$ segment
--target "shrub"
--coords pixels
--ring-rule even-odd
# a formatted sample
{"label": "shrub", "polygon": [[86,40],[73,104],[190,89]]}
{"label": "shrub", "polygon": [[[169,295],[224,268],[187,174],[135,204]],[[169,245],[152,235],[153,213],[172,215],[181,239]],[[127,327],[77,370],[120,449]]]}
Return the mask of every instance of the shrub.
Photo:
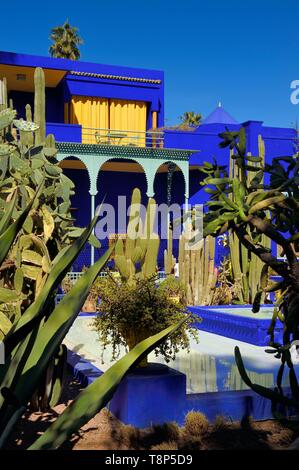
{"label": "shrub", "polygon": [[[167,280],[157,286],[153,277],[142,279],[135,277],[133,282],[126,282],[115,279],[111,276],[97,280],[98,293],[101,299],[98,308],[99,312],[94,321],[94,327],[104,348],[108,345],[112,345],[112,360],[119,358],[120,346],[125,346],[130,350],[140,341],[160,331],[164,328],[186,317],[186,304],[181,300],[173,300],[168,294]],[[167,362],[175,357],[180,348],[189,350],[189,341],[188,332],[197,340],[197,332],[192,326],[193,318],[191,315],[178,331],[156,349],[156,355],[161,354]]]}
{"label": "shrub", "polygon": [[191,412],[188,412],[185,418],[185,432],[193,436],[199,436],[206,433],[208,431],[209,423],[207,419],[203,413],[194,411],[189,411]]}
{"label": "shrub", "polygon": [[171,450],[178,450],[178,446],[177,442],[173,441],[166,441],[159,444],[152,446],[150,450],[157,450],[155,451],[162,450],[166,450],[164,451]]}

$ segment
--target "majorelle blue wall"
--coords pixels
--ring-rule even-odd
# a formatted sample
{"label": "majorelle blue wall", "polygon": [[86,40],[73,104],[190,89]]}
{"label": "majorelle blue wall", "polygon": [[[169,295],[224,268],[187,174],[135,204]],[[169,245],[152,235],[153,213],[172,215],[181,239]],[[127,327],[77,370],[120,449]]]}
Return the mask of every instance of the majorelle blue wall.
{"label": "majorelle blue wall", "polygon": [[[110,65],[99,64],[23,54],[0,51],[0,79],[5,75],[8,80],[9,97],[13,98],[15,107],[18,111],[20,116],[24,116],[25,103],[33,104],[33,72],[35,67],[43,67],[45,74],[47,101],[47,123],[64,123],[64,103],[69,101],[72,95],[76,95],[119,99],[123,100],[142,101],[146,102],[148,114],[147,125],[148,129],[152,127],[152,111],[157,112],[157,123],[158,127],[164,126],[164,75],[162,71]],[[65,142],[65,137],[61,126],[56,131],[56,140]],[[25,78],[19,82],[16,78],[17,74],[22,74]]]}
{"label": "majorelle blue wall", "polygon": [[229,165],[229,148],[222,149],[218,146],[221,141],[218,134],[225,131],[227,127],[231,131],[239,130],[241,126],[245,126],[247,141],[247,151],[254,155],[258,155],[258,136],[261,135],[265,144],[265,157],[267,162],[271,162],[273,157],[292,155],[295,153],[295,148],[296,130],[291,128],[279,128],[264,126],[262,121],[249,121],[242,123],[237,123],[221,106],[221,112],[218,107],[203,123],[193,130],[183,131],[185,130],[169,129],[165,130],[164,146],[170,148],[197,150],[190,158],[190,180],[189,191],[191,203],[201,203],[209,198],[200,186],[200,182],[204,176],[198,169],[198,166],[203,164],[204,161],[212,161],[214,157],[219,165]]}

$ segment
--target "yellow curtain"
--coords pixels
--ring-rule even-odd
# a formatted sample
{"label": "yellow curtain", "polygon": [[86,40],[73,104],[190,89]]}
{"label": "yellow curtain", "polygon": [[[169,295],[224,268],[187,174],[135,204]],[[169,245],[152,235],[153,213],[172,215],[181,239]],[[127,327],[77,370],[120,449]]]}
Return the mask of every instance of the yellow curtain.
{"label": "yellow curtain", "polygon": [[117,145],[126,145],[145,146],[146,142],[146,120],[147,108],[145,102],[119,100],[81,96],[77,95],[72,97],[70,105],[70,124],[82,124],[82,143],[107,143]]}
{"label": "yellow curtain", "polygon": [[110,124],[111,136],[112,138],[110,143],[121,145],[126,145],[145,146],[146,140],[146,114],[147,110],[145,102],[139,102],[119,100],[110,100],[109,115],[110,113]]}
{"label": "yellow curtain", "polygon": [[101,143],[102,136],[105,131],[99,129],[109,129],[109,116],[108,99],[82,96],[73,96],[71,101],[70,118],[70,124],[78,124],[82,125],[82,143]]}

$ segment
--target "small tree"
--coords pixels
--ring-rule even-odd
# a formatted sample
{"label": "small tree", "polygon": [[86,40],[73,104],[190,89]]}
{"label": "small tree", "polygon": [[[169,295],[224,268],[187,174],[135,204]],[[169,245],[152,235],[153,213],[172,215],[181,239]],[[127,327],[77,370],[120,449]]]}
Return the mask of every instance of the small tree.
{"label": "small tree", "polygon": [[53,42],[49,49],[50,55],[56,58],[61,58],[73,60],[77,60],[80,59],[80,51],[78,47],[79,45],[83,44],[83,39],[77,34],[78,28],[71,26],[67,19],[64,24],[60,26],[54,27],[51,31],[50,38]]}
{"label": "small tree", "polygon": [[[272,349],[266,351],[281,359],[281,366],[277,378],[277,390],[273,391],[251,382],[245,370],[239,349],[235,348],[236,361],[241,375],[246,384],[262,395],[274,401],[299,407],[299,389],[292,361],[290,350],[292,341],[299,339],[299,265],[297,257],[299,238],[298,228],[299,224],[299,160],[298,155],[274,158],[271,164],[261,165],[262,157],[246,155],[246,138],[245,129],[241,128],[237,133],[227,130],[219,136],[223,139],[220,146],[229,148],[235,152],[233,156],[239,169],[239,178],[230,179],[225,166],[220,166],[206,162],[201,169],[208,175],[202,184],[207,186],[206,191],[211,195],[207,211],[204,217],[204,236],[211,235],[217,236],[231,230],[250,253],[256,255],[264,264],[261,275],[260,288],[255,297],[253,304],[253,312],[259,311],[262,293],[279,291],[280,295],[274,309],[273,319],[269,330]],[[289,367],[289,377],[293,396],[292,400],[284,397],[281,386],[285,365]],[[281,320],[284,325],[283,344],[274,343],[274,330],[277,319]],[[266,236],[271,242],[280,247],[282,259],[262,243],[262,236]],[[269,276],[272,272],[282,278],[279,282],[272,282]],[[248,172],[255,172],[254,178],[248,178]]]}

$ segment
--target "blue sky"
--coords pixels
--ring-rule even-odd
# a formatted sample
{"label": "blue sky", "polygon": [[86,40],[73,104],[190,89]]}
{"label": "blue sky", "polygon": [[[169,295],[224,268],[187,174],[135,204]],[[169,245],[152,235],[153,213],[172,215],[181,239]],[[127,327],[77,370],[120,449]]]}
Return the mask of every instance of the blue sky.
{"label": "blue sky", "polygon": [[73,0],[31,1],[27,4],[23,1],[15,0],[12,4],[6,1],[1,6],[0,50],[47,55],[50,42],[48,38],[51,27],[63,23],[66,18],[79,29],[85,43],[81,46],[82,60],[102,63],[161,69],[165,71],[165,96],[167,124],[175,124],[182,112],[193,110],[207,116],[221,99],[225,109],[240,122],[250,119],[264,121],[266,125],[283,126],[293,126],[299,116],[299,105],[292,105],[290,101],[290,82],[299,78],[299,51],[298,32],[299,0],[251,0],[247,2],[232,0],[190,0],[186,1],[174,0]]}

